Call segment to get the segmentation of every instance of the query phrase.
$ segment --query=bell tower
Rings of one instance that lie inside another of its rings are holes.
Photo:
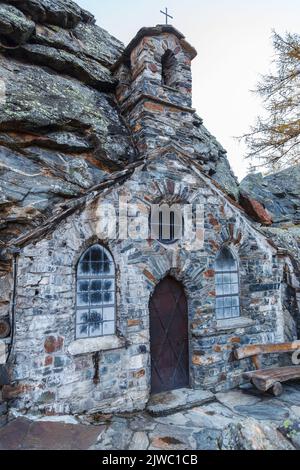
[[[188,143],[185,138],[185,128],[190,126],[195,111],[192,107],[192,85],[191,62],[197,55],[196,50],[187,42],[182,34],[171,25],[159,25],[155,27],[146,27],[141,29],[127,47],[121,57],[113,68],[115,75],[119,82],[116,92],[116,96],[123,114],[132,131],[136,143],[141,153],[145,154],[155,149],[166,145],[172,142],[187,148]]]

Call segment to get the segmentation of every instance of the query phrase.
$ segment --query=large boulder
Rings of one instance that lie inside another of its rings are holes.
[[[224,450],[281,450],[294,450],[295,448],[291,442],[287,439],[277,430],[276,425],[271,422],[260,422],[252,418],[248,418],[237,423],[233,423],[223,430],[221,449]]]
[[[134,158],[135,152],[130,134],[118,110],[113,93],[116,82],[109,68],[118,59],[123,49],[123,44],[94,23],[93,17],[71,1],[45,0],[12,0],[0,3],[0,210],[0,226],[2,243],[37,225],[42,220],[51,215],[57,205],[63,204],[65,200],[76,197],[104,178],[113,171],[121,169]],[[0,255],[0,271],[9,267],[4,256]]]
[[[101,91],[113,91],[116,85],[116,81],[107,68],[97,61],[86,56],[81,57],[64,50],[37,44],[27,44],[18,49],[16,56],[17,56],[21,59],[26,59],[32,63],[39,65],[51,67],[55,71],[67,74]]]
[[[20,10],[11,5],[0,3],[0,41],[5,42],[7,46],[12,46],[22,44],[26,42],[30,37],[33,33],[35,29],[35,23],[27,18]]]
[[[41,23],[47,23],[64,27],[65,28],[73,28],[81,21],[89,23],[94,21],[93,15],[84,10],[71,0],[3,0],[3,3],[11,4],[15,6],[24,13],[30,17],[33,21]]]
[[[87,24],[80,22],[71,32],[58,26],[37,24],[35,35],[31,38],[31,42],[51,47],[69,52],[81,57],[85,56],[92,59],[109,68],[113,64],[115,63],[120,56],[124,48],[123,44],[98,25],[92,24]]]

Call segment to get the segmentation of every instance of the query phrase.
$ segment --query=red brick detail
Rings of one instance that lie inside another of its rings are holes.
[[[241,338],[239,337],[232,337],[230,340],[231,343],[241,343]]]
[[[45,366],[49,366],[53,364],[53,357],[51,356],[46,356],[45,359],[44,364]]]
[[[2,390],[2,396],[4,400],[10,400],[15,398],[23,394],[27,391],[32,389],[32,387],[28,385],[24,384],[20,384],[18,385],[5,385]]]
[[[130,319],[127,321],[128,327],[136,326],[139,326],[141,322],[141,320],[137,319]]]
[[[215,274],[215,271],[212,269],[210,269],[204,272],[204,276],[207,278],[213,278]]]
[[[156,65],[152,63],[148,65],[148,68],[154,73],[155,73],[159,70],[158,69],[157,65]]]
[[[212,226],[218,226],[219,224],[218,220],[211,214],[208,214],[209,222]]]
[[[214,251],[217,252],[219,249],[220,248],[218,243],[214,240],[209,240],[209,243]]]
[[[145,371],[144,369],[140,369],[140,370],[133,372],[133,377],[137,378],[138,379],[144,376],[145,376]]]
[[[149,111],[161,113],[164,111],[164,107],[161,105],[157,103],[150,102],[146,102],[144,105],[146,109],[151,110]]]
[[[62,337],[58,337],[50,336],[48,337],[47,337],[44,344],[44,348],[47,354],[48,353],[49,354],[62,350],[64,340]]]
[[[172,181],[168,180],[167,183],[167,187],[168,191],[170,194],[174,194],[175,187],[175,183]]]
[[[156,279],[152,273],[145,269],[144,269],[143,273],[151,282],[155,284],[157,280]]]

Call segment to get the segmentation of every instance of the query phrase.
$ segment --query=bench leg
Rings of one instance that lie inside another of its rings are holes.
[[[270,390],[272,394],[276,397],[281,395],[283,391],[283,387],[281,383],[279,382],[275,382],[271,388]]]

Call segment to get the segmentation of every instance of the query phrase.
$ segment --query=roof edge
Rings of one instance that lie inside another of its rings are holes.
[[[116,70],[120,64],[128,61],[130,57],[132,51],[139,43],[144,37],[151,36],[158,36],[164,33],[174,34],[181,42],[184,49],[188,51],[190,55],[192,61],[197,55],[196,49],[187,42],[184,35],[177,29],[171,25],[157,25],[153,27],[145,27],[141,28],[133,39],[132,39],[123,52],[121,56],[117,61],[111,68],[112,71]]]

